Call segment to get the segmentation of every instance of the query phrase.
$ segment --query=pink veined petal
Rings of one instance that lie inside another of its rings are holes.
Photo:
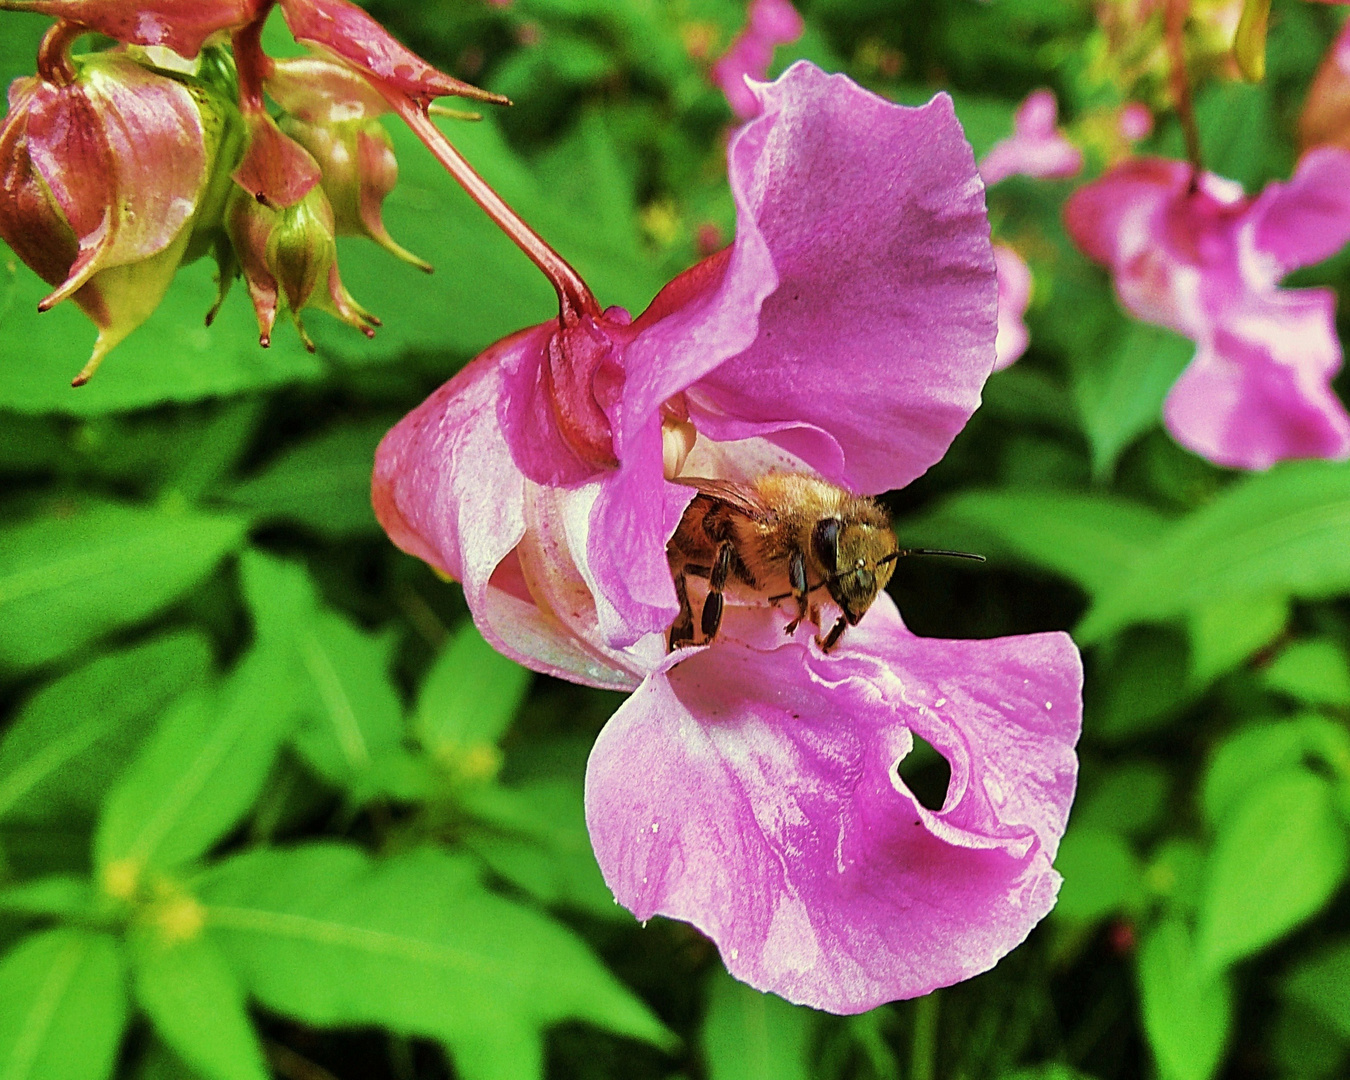
[[[1337,253],[1350,238],[1350,152],[1336,147],[1322,147],[1305,154],[1288,183],[1271,182],[1250,207],[1244,222],[1249,231],[1245,235],[1251,250],[1243,253],[1255,262],[1251,276],[1272,287],[1289,271],[1318,262]]]
[[[1329,289],[1282,290],[1257,302],[1251,301],[1202,343],[1194,360],[1170,391],[1163,410],[1166,424],[1176,441],[1216,464],[1243,469],[1265,469],[1282,460],[1294,458],[1350,458],[1350,416],[1329,383],[1341,365],[1341,352],[1334,325],[1335,296]]]
[[[999,305],[995,371],[1003,370],[1016,361],[1026,350],[1029,344],[1029,332],[1024,319],[1031,298],[1032,278],[1030,268],[1015,250],[1005,245],[995,244],[993,250],[998,277]]]
[[[379,520],[396,545],[463,583],[467,602],[484,637],[503,653],[538,671],[606,688],[629,688],[638,680],[630,673],[598,659],[555,614],[538,608],[514,551],[525,535],[526,482],[515,466],[497,423],[497,400],[502,391],[501,363],[517,350],[535,348],[550,327],[523,330],[491,347],[389,431],[376,453],[371,497]]]
[[[978,166],[986,184],[993,185],[1010,176],[1019,175],[1045,179],[1073,177],[1082,170],[1083,152],[1061,134],[1056,126],[1057,104],[1053,91],[1043,89],[1032,92],[1019,107],[1014,117],[1014,134],[995,144]]]
[[[78,23],[124,43],[167,47],[187,58],[195,57],[208,37],[220,31],[236,29],[253,20],[262,8],[261,0],[141,0],[133,3],[126,0],[4,0],[5,9],[32,11]]]
[[[915,996],[985,971],[1019,942],[1053,905],[1060,881],[1051,864],[1074,791],[1082,677],[1077,652],[1065,634],[973,642],[931,641],[907,635],[890,609],[865,636],[872,612],[828,658],[794,640],[766,652],[731,641],[674,660],[646,679],[601,732],[587,768],[587,823],[606,882],[640,920],[659,913],[690,921],[712,937],[734,976],[799,1003],[843,1013],[861,1012],[889,1000]],[[945,806],[927,811],[906,789],[893,767],[912,747],[912,730],[949,755],[954,770]]]
[[[876,492],[905,486],[937,461],[979,403],[981,387],[993,367],[997,314],[997,291],[981,182],[948,97],[940,95],[921,109],[898,107],[837,76],[800,61],[773,84],[755,86],[765,112],[743,129],[731,155],[731,184],[767,246],[779,283],[760,309],[757,337],[749,348],[704,374],[688,391],[691,412],[700,431],[721,442],[763,435],[797,455],[828,478],[859,491]],[[749,226],[741,216],[737,235]]]

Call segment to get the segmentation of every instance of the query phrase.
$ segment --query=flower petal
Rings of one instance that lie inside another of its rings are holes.
[[[149,46],[165,46],[185,57],[195,57],[208,37],[220,31],[241,27],[255,18],[262,6],[262,0],[140,0],[132,4],[124,0],[3,0],[1,8],[37,12],[76,23],[125,43]]]
[[[1253,301],[1202,342],[1194,360],[1170,391],[1164,407],[1165,424],[1178,442],[1215,463],[1235,468],[1264,469],[1289,458],[1350,458],[1350,416],[1329,383],[1342,364],[1334,323],[1335,296],[1329,289],[1284,290]]]
[[[482,634],[496,648],[532,669],[592,685],[625,689],[637,683],[636,677],[622,668],[602,662],[552,613],[538,607],[514,550],[525,535],[526,480],[516,468],[497,421],[497,403],[502,390],[501,364],[518,350],[537,349],[549,326],[522,331],[495,344],[396,425],[377,449],[371,496],[380,523],[397,546],[463,583],[467,601]]]
[[[991,186],[1010,176],[1021,175],[1043,179],[1072,177],[1082,170],[1083,153],[1057,130],[1057,102],[1053,91],[1042,89],[1031,93],[1018,108],[1014,118],[1014,134],[996,143],[980,163],[980,171],[986,183]]]
[[[738,218],[738,236],[752,228],[764,236],[779,284],[762,306],[755,343],[705,375],[689,389],[691,412],[700,431],[723,442],[764,435],[805,459],[833,481],[870,493],[904,486],[937,461],[979,403],[980,390],[993,365],[997,294],[981,180],[946,95],[917,110],[894,105],[837,76],[800,61],[773,84],[756,86],[765,113],[742,129],[731,155],[731,184],[747,214]]]
[[[1265,279],[1271,287],[1292,270],[1321,261],[1337,253],[1350,239],[1350,152],[1336,147],[1323,147],[1309,152],[1300,162],[1292,178],[1287,183],[1271,182],[1253,203],[1246,219],[1252,254],[1265,263]]]
[[[1032,279],[1029,267],[1015,250],[1005,245],[995,244],[993,249],[998,277],[998,331],[996,341],[996,371],[1006,369],[1025,352],[1029,344],[1029,332],[1024,319],[1031,297]]]
[[[886,600],[873,611],[828,658],[794,640],[766,653],[728,640],[691,655],[682,653],[646,680],[603,729],[588,765],[586,804],[592,842],[608,885],[640,920],[660,913],[692,922],[716,941],[728,968],[736,977],[800,1003],[844,1013],[860,1012],[890,1000],[918,995],[984,971],[1021,941],[1053,904],[1060,878],[1050,867],[1073,794],[1076,770],[1072,749],[1079,729],[1081,670],[1075,648],[1064,634],[972,642],[931,641],[908,636]],[[925,737],[952,761],[952,779],[944,809],[929,812],[906,790],[894,767],[912,746],[911,731]]]

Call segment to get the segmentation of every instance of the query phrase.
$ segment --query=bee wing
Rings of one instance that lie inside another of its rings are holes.
[[[765,521],[773,516],[772,509],[753,486],[732,481],[698,477],[677,477],[672,482],[695,488],[702,495],[713,502],[725,504],[755,521]]]

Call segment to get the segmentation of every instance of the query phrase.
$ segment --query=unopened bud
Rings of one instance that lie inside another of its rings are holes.
[[[382,203],[397,182],[398,168],[391,139],[377,117],[390,110],[382,97],[361,76],[345,66],[316,57],[277,61],[266,82],[268,92],[288,114],[281,119],[281,129],[309,152],[321,167],[323,188],[331,203],[339,235],[365,235],[400,259],[430,273],[431,266],[392,240],[382,221]]]
[[[46,71],[11,86],[10,109],[0,130],[0,235],[33,270],[57,288],[39,304],[43,311],[70,297],[100,329],[93,354],[74,384],[85,383],[109,351],[147,318],[159,304],[187,248],[232,108],[193,80],[166,78],[119,52],[74,58],[63,55],[73,30],[58,23],[44,44]]]
[[[275,211],[237,187],[225,216],[228,234],[257,315],[262,345],[269,345],[278,311],[289,310],[306,348],[315,349],[304,328],[300,313],[306,306],[324,310],[371,337],[380,321],[358,304],[341,283],[337,265],[336,234],[333,211],[321,187],[316,187],[294,204]]]

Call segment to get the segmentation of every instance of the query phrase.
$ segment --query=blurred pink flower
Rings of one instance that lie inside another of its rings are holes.
[[[998,279],[998,320],[995,371],[1002,371],[1021,357],[1029,345],[1029,332],[1024,319],[1031,298],[1032,277],[1029,267],[1015,250],[1003,244],[994,244],[993,251]]]
[[[766,77],[775,47],[796,41],[803,32],[804,22],[789,0],[752,0],[749,8],[747,25],[713,68],[713,80],[723,91],[734,113],[742,120],[752,118],[760,109],[759,98],[746,86],[745,77],[760,81]]]
[[[1128,142],[1133,143],[1145,139],[1153,132],[1154,118],[1151,110],[1140,102],[1128,102],[1121,108],[1118,121],[1118,130],[1121,137]]]
[[[1063,633],[967,643],[914,638],[886,596],[826,655],[806,625],[785,636],[788,615],[763,601],[731,596],[717,641],[667,656],[666,631],[679,613],[665,548],[694,492],[673,475],[747,481],[774,468],[812,471],[859,492],[903,487],[937,461],[974,410],[994,358],[996,290],[981,183],[947,97],[915,110],[896,106],[801,62],[774,83],[752,88],[763,112],[733,135],[727,156],[739,221],[734,244],[673,280],[636,321],[616,308],[524,330],[491,347],[391,431],[377,453],[372,497],[382,523],[397,544],[461,581],[476,623],[491,643],[532,668],[590,685],[635,691],[598,738],[587,773],[587,819],[600,867],[616,897],[643,920],[657,913],[691,921],[716,940],[729,971],[753,985],[820,1008],[852,1013],[966,978],[992,966],[1051,908],[1060,882],[1051,866],[1074,792],[1081,675],[1076,649]],[[894,766],[911,749],[916,732],[948,756],[953,772],[945,805],[931,812],[911,795]]]
[[[1329,289],[1282,289],[1278,283],[1288,272],[1334,255],[1350,238],[1350,152],[1325,147],[1305,155],[1290,182],[1269,184],[1258,198],[1246,197],[1237,183],[1204,173],[1193,185],[1193,169],[1184,162],[1152,158],[1131,159],[1073,194],[1066,206],[1065,221],[1072,238],[1085,253],[1111,270],[1121,302],[1136,317],[1171,328],[1197,342],[1196,356],[1168,395],[1164,410],[1165,424],[1179,442],[1218,465],[1260,470],[1286,458],[1350,458],[1350,417],[1329,384],[1343,361],[1334,323],[1335,294]]]
[[[986,184],[991,186],[1012,175],[1024,175],[1040,179],[1073,177],[1082,169],[1083,152],[1066,139],[1057,128],[1057,104],[1053,91],[1042,89],[1030,94],[1019,107],[1014,116],[1014,134],[993,145],[980,164],[980,172]]]

